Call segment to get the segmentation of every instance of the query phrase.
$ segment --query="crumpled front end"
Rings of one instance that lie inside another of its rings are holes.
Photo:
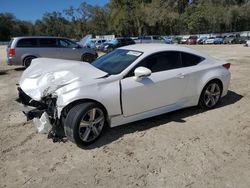
[[[18,99],[16,100],[21,108],[21,109],[27,118],[27,120],[34,120],[35,125],[37,126],[38,132],[43,133],[49,133],[48,136],[49,138],[53,138],[54,141],[57,141],[65,136],[64,133],[63,127],[60,122],[60,119],[58,119],[57,112],[56,102],[57,98],[50,95],[42,98],[41,101],[37,101],[28,96],[19,86],[18,89]]]
[[[16,101],[21,104],[24,108],[24,110],[23,111],[27,118],[27,120],[31,120],[34,118],[40,118],[43,113],[45,112],[51,117],[56,117],[56,98],[52,98],[51,96],[44,97],[41,101],[38,101],[34,100],[30,97],[19,87],[18,88],[18,98]]]
[[[107,75],[107,73],[102,71],[87,63],[77,61],[63,60],[59,59],[41,58],[37,58],[32,61],[30,66],[24,71],[19,82],[18,93],[19,98],[17,100],[21,105],[23,109],[22,110],[26,116],[28,121],[29,120],[36,118],[36,122],[40,125],[46,125],[50,123],[52,127],[49,136],[53,136],[54,139],[56,135],[64,135],[63,127],[63,123],[58,112],[57,99],[63,94],[72,92],[72,96],[73,94],[76,99],[79,94],[74,92],[75,87],[79,87],[80,84],[87,85],[92,84],[96,79]]]

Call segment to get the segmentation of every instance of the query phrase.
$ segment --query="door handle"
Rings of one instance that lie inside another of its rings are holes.
[[[177,76],[177,77],[182,79],[186,77],[185,76],[183,73],[179,73]]]

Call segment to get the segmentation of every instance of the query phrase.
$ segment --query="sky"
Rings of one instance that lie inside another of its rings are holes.
[[[72,6],[76,8],[84,1],[90,4],[102,6],[106,4],[109,0],[0,0],[0,13],[7,12],[13,13],[16,17],[18,19],[23,20],[30,21],[34,22],[37,19],[41,19],[43,15],[43,14],[47,12],[58,11],[63,12],[61,11]]]

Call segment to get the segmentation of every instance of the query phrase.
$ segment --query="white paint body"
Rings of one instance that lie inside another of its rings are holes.
[[[247,40],[246,42],[246,46],[250,47],[250,40]]]
[[[58,118],[60,118],[61,111],[69,104],[75,101],[84,99],[96,101],[104,106],[107,112],[111,128],[112,127],[150,117],[183,108],[197,105],[203,88],[210,81],[214,79],[220,79],[223,85],[222,97],[226,95],[228,90],[230,79],[230,72],[222,66],[225,62],[210,57],[202,54],[194,50],[176,45],[156,44],[137,44],[123,47],[119,49],[136,50],[144,53],[124,70],[120,74],[107,76],[107,74],[89,64],[75,61],[41,58],[35,59],[27,70],[24,71],[20,81],[20,86],[25,93],[35,100],[39,101],[44,96],[51,94],[57,98],[57,104]],[[187,67],[152,73],[151,75],[141,79],[137,79],[134,77],[125,77],[129,71],[146,57],[152,54],[163,51],[177,51],[189,53],[204,57],[204,60],[196,66]]]

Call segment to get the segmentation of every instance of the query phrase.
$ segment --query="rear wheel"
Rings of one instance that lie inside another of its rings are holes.
[[[37,58],[33,56],[29,56],[27,57],[23,60],[23,64],[25,68],[28,68],[30,65],[33,59]]]
[[[87,53],[85,54],[83,54],[82,57],[82,61],[91,63],[92,62],[96,59],[95,55]]]
[[[221,97],[222,92],[222,88],[221,84],[217,81],[216,80],[208,83],[204,88],[201,94],[199,102],[199,106],[205,109],[210,109],[215,107],[219,101]]]
[[[105,112],[102,107],[98,104],[93,102],[88,102],[86,103],[82,103],[75,106],[70,110],[66,118],[64,125],[65,134],[69,140],[75,143],[80,147],[88,145],[96,141],[100,136],[105,126],[106,118]]]

